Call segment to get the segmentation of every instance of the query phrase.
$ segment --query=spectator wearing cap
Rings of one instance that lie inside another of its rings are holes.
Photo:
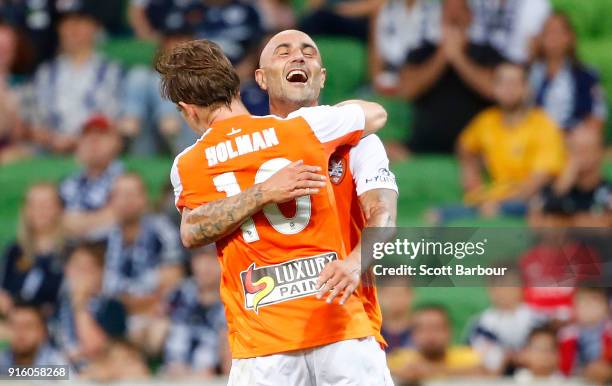
[[[442,5],[439,38],[425,40],[409,52],[402,68],[398,95],[412,102],[414,107],[414,119],[411,136],[407,143],[409,150],[419,153],[451,153],[455,148],[456,140],[461,132],[473,117],[490,105],[493,92],[493,69],[503,60],[499,52],[488,43],[478,44],[471,41],[468,33],[472,18],[467,0],[445,0]]]
[[[117,126],[123,135],[132,139],[128,151],[133,154],[157,155],[161,150],[170,149],[172,154],[177,154],[185,148],[194,143],[198,136],[189,128],[172,102],[162,98],[159,90],[160,76],[152,67],[138,66],[130,70],[126,75],[125,81],[121,116]],[[176,28],[164,30],[160,42],[160,50],[165,51],[182,42],[192,39],[193,35],[187,25],[181,25]]]
[[[214,245],[210,245],[193,252],[190,260],[193,277],[184,280],[178,288],[169,295],[166,306],[171,321],[171,325],[164,349],[164,373],[173,379],[181,378],[202,379],[208,378],[219,372],[228,373],[231,361],[227,343],[226,324],[223,305],[220,300],[219,288],[220,270]]]
[[[32,124],[35,141],[50,152],[65,153],[72,151],[76,146],[79,132],[89,117],[94,114],[103,114],[112,119],[118,116],[120,101],[120,87],[122,72],[118,65],[106,59],[96,52],[95,45],[96,36],[100,30],[100,25],[95,15],[87,8],[77,2],[74,7],[61,10],[61,17],[58,25],[60,52],[54,59],[42,65],[36,72],[34,82],[34,96],[35,112]]]
[[[9,346],[0,352],[0,368],[7,369],[8,367],[21,366],[31,367],[36,366],[67,365],[68,361],[63,355],[52,347],[49,341],[45,318],[37,306],[26,302],[17,302],[13,307],[11,312],[8,316],[8,325],[10,332]]]
[[[100,244],[85,243],[77,246],[69,256],[65,269],[65,280],[59,307],[51,323],[54,341],[71,361],[77,371],[81,370],[92,360],[104,354],[113,339],[124,337],[126,330],[126,311],[122,303],[102,294],[102,284],[104,264],[104,247]]]
[[[55,185],[48,183],[38,183],[31,186],[27,191],[22,209],[17,232],[17,239],[8,246],[2,260],[3,266],[1,271],[0,312],[5,315],[11,312],[12,299],[20,299],[41,307],[48,316],[51,312],[56,303],[58,293],[62,279],[62,256],[64,251],[65,237],[61,219],[63,211],[62,203]]]
[[[129,313],[128,327],[130,339],[149,353],[154,354],[160,351],[168,323],[162,312],[162,300],[178,283],[182,276],[183,253],[178,230],[169,220],[164,217],[147,214],[148,195],[142,179],[136,174],[130,173],[118,177],[114,184],[110,202],[110,207],[118,222],[108,235],[104,280],[104,290],[106,294],[121,299],[126,306]]]
[[[93,116],[84,125],[77,144],[76,155],[78,163],[82,166],[82,170],[64,180],[60,186],[60,194],[65,206],[64,223],[69,236],[76,239],[83,238],[99,239],[105,237],[107,231],[115,222],[115,216],[108,206],[108,202],[113,183],[117,177],[123,173],[123,165],[117,158],[121,149],[121,139],[115,128],[104,116]]]
[[[541,30],[544,23],[551,11],[550,0],[470,0],[470,4],[474,16],[472,25],[470,29],[470,35],[474,42],[481,44],[489,44],[500,52],[506,60],[518,63],[526,63],[530,59],[531,47],[535,38]]]
[[[545,109],[548,113],[566,132],[579,128],[592,129],[600,132],[604,126],[607,115],[607,109],[603,91],[597,72],[583,64],[577,56],[576,47],[576,35],[572,25],[567,15],[557,12],[550,16],[546,22],[535,46],[535,62],[532,66],[530,74],[530,82],[533,89],[536,104]]]

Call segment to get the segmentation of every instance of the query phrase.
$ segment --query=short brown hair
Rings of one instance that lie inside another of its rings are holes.
[[[230,62],[217,44],[207,40],[195,40],[181,43],[159,55],[156,60],[155,68],[161,75],[161,90],[162,96],[177,104],[182,102],[203,107],[216,107],[222,105],[230,105],[233,99],[239,95],[240,82],[237,74]]]

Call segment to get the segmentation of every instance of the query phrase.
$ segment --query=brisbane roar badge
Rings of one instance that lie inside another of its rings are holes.
[[[345,176],[346,175],[347,163],[345,158],[330,158],[328,169],[328,173],[330,177],[330,180],[332,183],[337,185],[341,183]]]

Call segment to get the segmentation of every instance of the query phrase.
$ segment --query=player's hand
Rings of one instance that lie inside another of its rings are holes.
[[[359,285],[361,276],[361,268],[360,257],[351,254],[346,259],[333,261],[327,264],[323,269],[319,276],[317,283],[317,288],[320,288],[316,296],[320,300],[329,292],[326,302],[331,304],[337,296],[341,295],[339,304],[343,305],[348,299]]]
[[[321,188],[326,187],[326,177],[320,174],[322,167],[306,165],[300,160],[292,163],[277,172],[261,184],[263,192],[266,196],[266,201],[270,203],[283,203],[302,196],[317,194]]]

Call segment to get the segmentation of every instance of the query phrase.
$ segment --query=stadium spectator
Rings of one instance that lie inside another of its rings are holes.
[[[92,360],[86,368],[79,374],[81,379],[93,381],[99,383],[130,381],[138,381],[142,382],[150,377],[150,373],[145,360],[142,354],[134,345],[123,339],[113,339],[104,353]]]
[[[191,266],[193,277],[186,280],[169,296],[166,307],[171,320],[171,325],[165,345],[164,366],[166,375],[173,379],[206,379],[220,372],[228,374],[231,361],[227,339],[227,331],[223,305],[220,300],[219,288],[220,274],[220,268],[217,258],[216,249],[213,244],[193,252],[191,258]]]
[[[493,67],[501,61],[501,55],[490,45],[475,44],[469,40],[468,31],[471,21],[471,14],[466,0],[445,0],[442,7],[441,26],[441,36],[439,41],[424,41],[416,48],[410,51],[401,74],[401,86],[398,94],[414,103],[414,119],[411,138],[408,143],[410,150],[418,153],[427,152],[452,152],[458,135],[472,118],[490,104],[489,98],[493,96]]]
[[[60,185],[60,193],[65,206],[64,224],[69,235],[74,238],[86,238],[99,239],[104,237],[108,230],[115,222],[114,214],[107,204],[112,186],[116,178],[123,173],[123,165],[117,158],[121,149],[121,139],[114,126],[105,118],[101,116],[93,116],[85,124],[81,132],[76,151],[77,162],[82,166],[82,170],[66,178]]]
[[[18,298],[37,306],[42,306],[45,313],[49,315],[56,302],[59,289],[62,279],[62,255],[65,242],[61,219],[63,210],[61,201],[56,186],[48,183],[38,183],[31,186],[27,191],[21,213],[16,240],[8,246],[2,260],[3,266],[1,278],[0,305],[0,312],[4,315],[10,314],[12,299]]]
[[[34,64],[38,64],[50,59],[55,55],[57,47],[57,35],[56,31],[57,13],[55,1],[21,1],[4,1],[0,2],[0,19],[24,32],[28,41],[32,44]]]
[[[23,54],[19,54],[23,49],[24,42],[20,39],[17,30],[7,24],[0,22],[0,165],[8,163],[26,157],[32,152],[23,142],[25,138],[25,126],[22,117],[22,96],[17,87],[16,88],[17,78],[15,72],[18,71],[20,66],[23,67]]]
[[[372,19],[369,35],[370,39],[369,56],[369,66],[370,74],[374,88],[379,94],[388,95],[393,95],[398,92],[400,77],[400,71],[405,62],[407,56],[411,50],[423,44],[424,41],[439,41],[440,29],[440,7],[435,3],[425,0],[386,0]]]
[[[394,376],[399,382],[410,383],[418,383],[435,378],[477,376],[485,374],[479,355],[469,347],[451,346],[452,337],[451,324],[447,310],[443,306],[433,305],[421,306],[414,312],[412,338],[414,349],[402,350],[397,350],[395,354],[388,357],[389,368]]]
[[[599,131],[603,128],[607,113],[607,108],[599,78],[595,71],[585,66],[577,57],[576,46],[576,34],[568,17],[562,13],[554,13],[546,22],[535,49],[535,62],[532,66],[530,76],[530,82],[534,92],[536,104],[544,108],[548,113],[564,130],[569,131],[579,127],[591,128]]]
[[[130,154],[147,155],[151,156],[159,153],[162,148],[169,148],[172,154],[177,154],[185,148],[194,143],[197,137],[189,128],[181,117],[174,104],[162,98],[159,91],[159,74],[151,67],[140,66],[131,69],[126,75],[124,87],[123,103],[121,117],[118,123],[118,128],[123,135],[132,139],[129,149]],[[181,42],[192,39],[192,32],[183,24],[175,29],[165,29],[160,40],[160,50],[166,50]]]
[[[42,65],[36,72],[34,82],[35,115],[32,124],[35,141],[50,151],[60,153],[68,153],[75,148],[79,133],[83,125],[92,114],[103,114],[111,118],[116,118],[119,111],[120,82],[122,73],[118,65],[106,59],[96,52],[95,43],[100,26],[97,16],[85,7],[75,3],[75,7],[62,10],[58,26],[60,53],[52,60]]]
[[[545,21],[551,11],[551,5],[549,0],[469,0],[474,17],[470,32],[472,39],[479,44],[489,44],[499,51],[506,60],[519,63],[525,63],[529,60],[531,47],[536,36],[540,32]]]
[[[114,338],[120,338],[125,335],[126,327],[126,312],[124,306],[118,301],[102,294],[102,287],[104,256],[104,247],[100,244],[85,243],[77,246],[69,256],[65,269],[65,280],[60,299],[60,304],[54,317],[51,321],[52,335],[56,344],[70,360],[75,369],[80,373],[92,361],[105,354]]]
[[[544,323],[545,319],[523,302],[523,293],[519,274],[508,270],[506,275],[491,281],[488,291],[491,306],[482,312],[471,325],[468,340],[471,347],[479,353],[483,359],[484,366],[493,373],[503,375],[516,366],[518,355],[527,342],[529,335],[534,328]]]
[[[605,149],[601,134],[593,130],[581,128],[568,134],[567,141],[569,148],[569,158],[566,166],[561,174],[554,183],[544,188],[534,200],[530,208],[530,225],[535,226],[545,226],[608,227],[612,226],[612,182],[604,178],[602,170]]]
[[[263,26],[266,32],[271,32],[280,31],[292,28],[296,25],[296,21],[291,1],[285,0],[257,0],[256,2],[257,8],[261,14]]]
[[[444,207],[432,213],[430,220],[434,222],[445,222],[480,215],[489,217],[497,215],[514,216],[525,216],[527,209],[527,202],[557,175],[561,172],[565,161],[565,147],[560,130],[544,111],[529,106],[527,102],[529,93],[526,71],[520,65],[505,63],[498,66],[495,72],[493,92],[498,105],[479,114],[469,125],[462,134],[459,140],[458,150],[466,205]],[[490,176],[491,186],[485,186],[482,179],[483,165],[485,172]]]
[[[386,350],[389,355],[393,355],[393,351],[409,348],[411,345],[412,325],[410,316],[410,312],[413,296],[412,290],[404,280],[386,280],[380,284],[378,289],[379,293],[379,299],[383,317],[382,334],[388,345]]]
[[[173,30],[180,26],[185,24],[184,13],[198,0],[130,0],[128,11],[129,21],[132,29],[137,37],[142,40],[157,41],[161,38],[163,30],[169,29]]]
[[[542,326],[531,331],[527,339],[526,345],[520,354],[520,361],[522,365],[516,372],[514,376],[517,381],[522,384],[529,384],[537,381],[544,382],[551,382],[551,384],[563,384],[565,380],[559,369],[559,344],[557,341],[557,335],[554,329],[546,326]]]
[[[298,24],[298,29],[311,36],[325,35],[350,37],[361,41],[366,42],[368,38],[368,30],[369,20],[376,12],[384,0],[308,0],[306,4],[308,12],[306,14]]]
[[[167,218],[147,214],[148,196],[144,183],[137,174],[127,173],[117,178],[113,187],[110,203],[110,208],[119,223],[110,231],[107,241],[107,249],[105,263],[104,288],[105,294],[122,299],[129,313],[128,326],[130,339],[140,347],[145,348],[149,354],[156,354],[161,350],[168,323],[162,312],[162,300],[178,283],[182,276],[183,251],[178,230]]]
[[[585,288],[577,289],[574,305],[575,324],[566,327],[560,333],[560,365],[562,373],[568,376],[584,376],[588,381],[600,384],[606,384],[612,380],[612,324],[607,296],[603,288]]]
[[[22,302],[17,302],[8,316],[8,325],[11,333],[8,345],[0,354],[0,367],[6,370],[8,367],[21,366],[31,367],[35,366],[68,365],[66,358],[53,348],[49,342],[45,318],[37,307],[34,305]]]
[[[151,1],[147,0],[132,0],[130,13],[132,25],[138,36],[147,39],[159,40],[160,32],[167,29],[175,29],[179,26],[186,25],[194,32],[196,38],[209,39],[220,45],[229,59],[236,65],[240,63],[250,48],[258,44],[264,32],[262,21],[256,8],[249,2],[241,2],[237,0],[217,0],[213,1],[201,0],[188,0],[184,1],[174,0]]]
[[[572,307],[577,286],[582,284],[601,280],[602,266],[600,254],[594,247],[583,241],[576,241],[567,228],[549,227],[537,229],[536,238],[537,243],[522,255],[519,259],[519,264],[524,285],[524,300],[532,308],[539,313],[548,317],[555,326],[565,325],[572,317]]]

